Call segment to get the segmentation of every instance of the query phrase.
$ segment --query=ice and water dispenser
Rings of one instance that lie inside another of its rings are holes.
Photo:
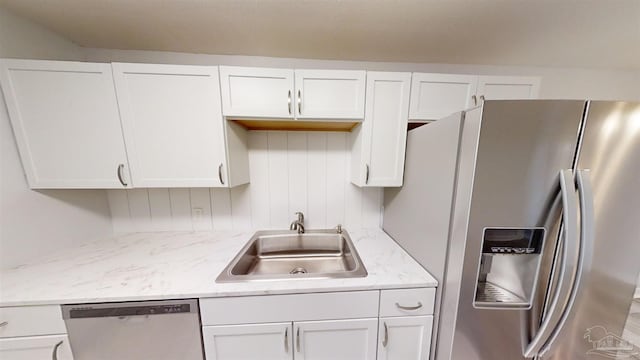
[[[483,232],[481,255],[476,284],[476,291],[473,305],[477,308],[508,309],[527,309],[531,307],[533,295],[541,262],[541,255],[545,232],[544,228],[485,228]]]

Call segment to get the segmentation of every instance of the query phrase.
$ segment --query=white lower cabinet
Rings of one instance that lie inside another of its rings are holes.
[[[421,360],[429,358],[435,288],[413,288],[388,290],[252,296],[199,299],[206,360],[251,360],[255,359],[296,360],[371,360],[380,359]]]
[[[42,359],[65,360],[72,360],[73,358],[67,335],[48,335],[44,336],[32,336],[5,338],[0,339],[0,359],[5,360],[27,360]]]
[[[246,359],[283,360],[292,358],[292,323],[257,324],[218,326],[207,326],[203,327],[204,346],[207,360],[229,360]]]
[[[378,340],[378,360],[424,360],[429,359],[433,317],[431,316],[409,316],[405,317],[380,318]]]
[[[375,359],[378,318],[357,319],[299,322],[214,326],[203,326],[204,347],[207,360],[230,360],[247,359],[283,360],[292,359],[319,360],[323,359],[332,360],[366,360]]]
[[[375,359],[376,349],[377,328],[378,318],[371,319],[357,319],[322,321],[298,322],[294,323],[295,337],[295,359],[314,360],[364,360]]]
[[[43,306],[32,306],[0,307],[0,360],[31,360],[40,359],[69,360],[73,358],[60,306],[55,305],[47,305]]]

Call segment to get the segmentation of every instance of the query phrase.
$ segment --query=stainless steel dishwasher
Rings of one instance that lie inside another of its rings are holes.
[[[203,356],[198,301],[194,299],[182,300],[152,301],[88,304],[66,305],[62,306],[63,317],[65,321],[72,351],[75,360],[138,360],[143,359],[166,360],[202,360]]]

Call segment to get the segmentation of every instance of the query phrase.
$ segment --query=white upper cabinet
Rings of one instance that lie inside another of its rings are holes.
[[[444,74],[414,73],[412,79],[412,83],[409,119],[413,121],[427,121],[436,120],[467,109],[480,104],[484,99],[491,100],[534,99],[538,97],[540,82],[540,77],[498,76],[487,76]]]
[[[415,120],[436,120],[447,116],[455,112],[469,108],[477,104],[476,92],[478,77],[474,75],[434,74],[423,73],[413,73],[411,89],[410,119]]]
[[[220,74],[223,114],[228,117],[243,118],[260,117],[285,119],[294,117],[294,71],[290,69],[278,69],[220,66]]]
[[[221,66],[220,71],[223,114],[229,118],[240,119],[270,118],[277,119],[334,120],[362,120],[364,116],[365,84],[366,71],[325,70],[299,70]]]
[[[353,130],[352,134],[351,181],[358,186],[390,187],[402,185],[403,177],[411,78],[411,73],[367,72],[367,93],[365,121]]]
[[[130,185],[128,165],[110,64],[27,60],[1,60],[0,65],[0,79],[23,166],[31,188],[122,188]]]
[[[206,66],[161,65],[145,64],[128,64],[114,63],[113,69],[133,182],[136,187],[228,187],[230,180],[229,173],[230,169],[227,159],[226,124],[221,112],[218,72],[216,67]]]
[[[365,90],[366,71],[326,70],[295,70],[295,109],[296,117],[300,119],[351,119],[360,120],[364,118]]]
[[[500,76],[499,76],[480,76],[478,82],[478,88],[477,92],[479,97],[484,100],[506,100],[529,99],[534,99],[538,98],[540,79],[537,77]]]

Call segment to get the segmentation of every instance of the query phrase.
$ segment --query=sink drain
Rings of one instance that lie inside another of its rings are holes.
[[[308,272],[305,268],[301,267],[296,267],[290,271],[290,274],[304,274]]]

